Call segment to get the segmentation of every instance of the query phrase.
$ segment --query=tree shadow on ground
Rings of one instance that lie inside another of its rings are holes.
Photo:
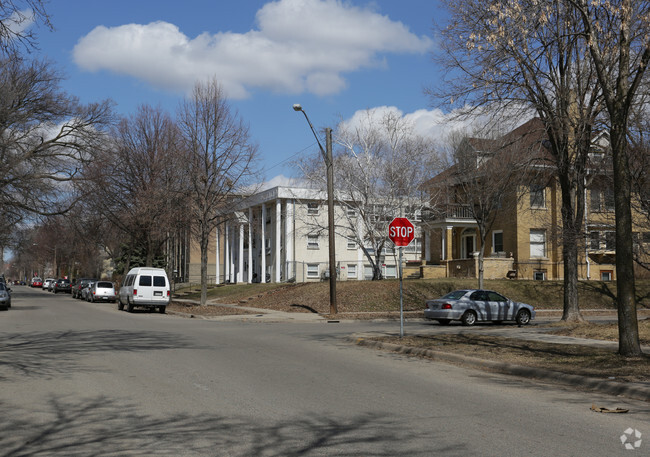
[[[433,432],[425,427],[419,433],[408,427],[400,427],[393,414],[358,414],[348,418],[334,418],[312,414],[291,419],[269,420],[206,414],[175,414],[157,417],[141,413],[136,405],[116,401],[101,396],[88,399],[65,399],[53,397],[38,411],[26,411],[14,405],[0,403],[2,410],[11,412],[0,417],[0,428],[13,432],[0,434],[0,457],[117,455],[124,456],[193,456],[281,456],[292,457],[316,455],[357,456],[367,455],[382,456],[408,455],[413,456],[427,456],[442,453],[446,455],[466,455],[468,450],[462,442],[452,446],[441,444]]]
[[[0,340],[0,365],[3,369],[4,376],[0,376],[0,380],[7,379],[11,369],[16,376],[48,378],[56,374],[65,373],[82,368],[79,359],[80,355],[97,352],[131,352],[161,350],[173,348],[194,348],[187,339],[166,332],[139,331],[137,332],[107,329],[90,331],[62,331],[3,334]]]

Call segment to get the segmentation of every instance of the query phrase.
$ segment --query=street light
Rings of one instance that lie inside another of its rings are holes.
[[[332,148],[332,132],[331,128],[326,128],[326,152],[323,148],[311,122],[300,104],[294,104],[292,109],[303,113],[317,141],[321,154],[326,165],[327,173],[328,212],[329,264],[330,303],[330,314],[337,314],[336,284],[336,278],[337,274],[336,267],[335,243],[334,209],[333,192],[333,171]]]

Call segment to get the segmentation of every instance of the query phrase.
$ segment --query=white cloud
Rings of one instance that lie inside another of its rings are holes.
[[[211,34],[205,33],[191,39],[174,25],[166,22],[155,22],[148,24],[129,24],[111,28],[99,26],[80,39],[73,51],[75,61],[81,68],[91,71],[106,70],[135,77],[155,86],[171,90],[187,91],[197,80],[217,76],[230,98],[245,98],[256,88],[294,94],[309,92],[320,95],[337,93],[346,86],[344,74],[364,68],[383,65],[382,55],[386,53],[423,53],[430,49],[433,41],[427,37],[413,35],[406,26],[370,9],[352,6],[339,0],[280,0],[265,4],[256,14],[257,29],[242,34],[229,32]]]
[[[411,113],[406,113],[394,106],[382,106],[364,110],[358,110],[350,118],[342,121],[347,128],[354,128],[368,124],[368,115],[370,115],[370,122],[378,124],[385,115],[389,114],[401,118],[411,125],[415,134],[430,139],[435,143],[441,145],[447,142],[449,134],[455,131],[465,132],[469,133],[484,127],[491,122],[496,122],[492,117],[480,115],[480,110],[475,110],[476,117],[460,116],[458,110],[446,113],[439,109],[428,110],[424,109],[417,110]],[[527,121],[534,116],[534,113],[518,110],[519,116],[515,118],[506,117],[507,113],[503,113],[499,126],[504,133]]]

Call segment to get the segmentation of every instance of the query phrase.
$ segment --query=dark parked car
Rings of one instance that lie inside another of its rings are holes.
[[[5,283],[0,283],[0,307],[7,309],[11,308],[11,293],[10,295],[11,289],[7,287]]]
[[[530,305],[513,301],[494,291],[472,289],[468,290],[458,290],[447,294],[439,299],[427,300],[424,314],[426,318],[436,320],[443,325],[449,324],[453,320],[460,320],[463,325],[470,326],[479,321],[490,321],[499,323],[503,321],[515,321],[520,325],[528,324],[535,316],[534,308]]]
[[[53,288],[53,292],[55,293],[62,292],[67,293],[71,293],[71,283],[69,279],[59,279],[54,283]]]
[[[72,289],[71,293],[73,298],[77,298],[80,299],[81,297],[81,292],[83,288],[87,286],[88,282],[93,281],[95,280],[91,278],[78,278],[73,281],[72,285]]]
[[[83,300],[88,300],[88,294],[90,293],[92,285],[97,281],[95,280],[89,280],[83,282],[83,285],[78,297],[79,298]]]

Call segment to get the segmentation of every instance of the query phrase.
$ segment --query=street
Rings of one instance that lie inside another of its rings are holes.
[[[99,455],[132,456],[512,456],[605,456],[650,454],[650,403],[624,399],[453,366],[355,346],[345,341],[345,337],[356,332],[399,331],[399,322],[313,323],[272,323],[200,320],[140,311],[130,314],[109,303],[93,304],[27,287],[13,286],[12,309],[0,312],[0,456],[80,456]],[[628,428],[643,433],[640,447],[627,451],[621,437]],[[590,411],[592,405],[631,410],[626,414],[601,414]],[[428,324],[406,322],[407,333]]]

